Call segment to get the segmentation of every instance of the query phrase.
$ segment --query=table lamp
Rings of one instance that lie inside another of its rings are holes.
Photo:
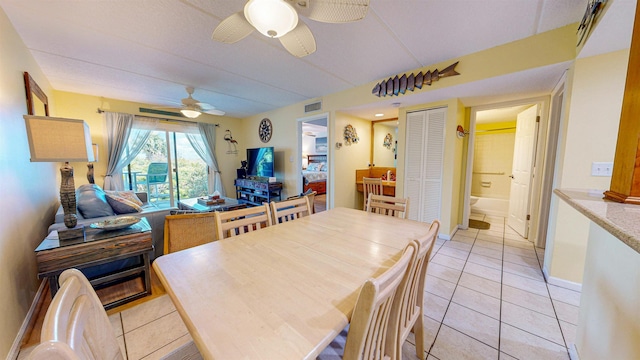
[[[87,177],[89,184],[95,184],[94,175],[94,166],[92,162],[89,162],[87,165],[88,170],[87,171]],[[92,147],[92,148],[94,156],[94,162],[98,162],[99,161],[98,154],[98,145],[94,143],[93,142]]]
[[[64,213],[64,222],[68,229],[58,231],[59,240],[64,240],[84,237],[84,227],[77,225],[75,188],[73,173],[73,169],[68,162],[94,161],[93,149],[88,125],[83,120],[24,115],[30,150],[31,162],[65,162],[60,169],[61,175],[60,198]]]

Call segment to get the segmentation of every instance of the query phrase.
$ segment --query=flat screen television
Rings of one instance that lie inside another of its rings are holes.
[[[274,147],[264,147],[262,148],[255,148],[247,149],[247,175],[250,176],[274,177]]]

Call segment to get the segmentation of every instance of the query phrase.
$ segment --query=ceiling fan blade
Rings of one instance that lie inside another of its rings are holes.
[[[216,115],[220,116],[225,115],[225,112],[217,109],[211,109],[209,110],[203,111],[208,114]]]
[[[309,9],[305,11],[308,18],[316,21],[328,23],[342,23],[351,22],[363,19],[366,15],[369,8],[369,0],[309,0]]]
[[[235,13],[222,21],[215,29],[212,35],[212,39],[220,42],[229,44],[234,43],[244,38],[253,32],[254,28],[245,18],[243,11]]]
[[[210,104],[206,103],[198,102],[197,105],[204,111],[206,111],[211,110],[216,108]]]
[[[298,24],[293,30],[281,37],[279,39],[281,43],[288,52],[297,57],[304,57],[316,51],[316,45],[315,38],[306,24],[299,19]]]

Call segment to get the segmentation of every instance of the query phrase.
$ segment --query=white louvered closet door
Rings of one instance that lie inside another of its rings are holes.
[[[405,196],[410,198],[411,203],[409,215],[410,219],[426,222],[430,222],[440,218],[444,147],[444,136],[447,108],[439,108],[423,111],[407,113],[406,159],[405,174]]]

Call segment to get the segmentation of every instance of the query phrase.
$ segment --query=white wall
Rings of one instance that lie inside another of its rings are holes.
[[[599,226],[590,221],[586,264],[576,339],[576,347],[581,360],[620,359],[640,359],[640,285],[640,254]]]
[[[569,86],[569,116],[561,130],[559,142],[558,169],[554,188],[573,188],[605,190],[609,187],[611,178],[591,176],[591,162],[613,161],[617,138],[625,82],[629,51],[623,50],[615,52],[577,60],[573,68]],[[561,203],[554,194],[552,201],[544,266],[546,271],[550,276],[578,283],[582,282],[586,251],[588,220],[567,205]]]
[[[37,278],[37,274],[34,250],[47,234],[48,225],[53,222],[53,216],[58,203],[59,171],[59,164],[51,163],[31,163],[23,116],[26,112],[25,91],[22,71],[28,71],[52,102],[50,86],[28,50],[13,28],[2,9],[0,9],[0,54],[2,54],[2,66],[0,66],[0,174],[2,181],[0,188],[0,197],[3,205],[0,209],[0,263],[2,267],[0,274],[0,307],[2,314],[0,325],[0,358],[6,357],[31,304],[40,282]],[[51,104],[51,115],[55,115],[55,104]]]

